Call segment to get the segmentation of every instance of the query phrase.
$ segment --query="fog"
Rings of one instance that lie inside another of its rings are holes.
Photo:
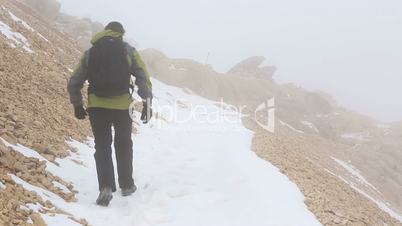
[[[311,90],[319,89],[330,93],[341,105],[384,121],[402,120],[402,2],[398,0],[375,1],[371,0],[342,0],[334,1],[312,0],[296,1],[284,0],[280,1],[266,0],[182,0],[160,1],[154,0],[142,1],[116,0],[112,1],[102,0],[62,0],[62,11],[75,15],[86,17],[105,23],[112,20],[119,20],[125,25],[128,35],[138,42],[140,49],[152,47],[161,50],[170,57],[189,58],[205,62],[207,55],[211,54],[208,62],[218,71],[225,72],[241,60],[254,55],[263,55],[268,59],[266,63],[278,66],[278,71],[275,75],[275,80],[281,82],[292,82]]]

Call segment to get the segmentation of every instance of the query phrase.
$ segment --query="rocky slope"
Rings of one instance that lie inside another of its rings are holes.
[[[28,7],[17,1],[10,1],[0,0],[0,15],[0,121],[0,137],[10,143],[18,143],[35,149],[45,158],[56,163],[58,158],[62,158],[70,154],[64,140],[73,137],[77,139],[83,138],[89,134],[88,124],[79,123],[73,118],[72,109],[66,97],[66,82],[72,66],[80,56],[79,48],[68,35],[58,30]],[[54,192],[67,201],[74,201],[75,192],[73,186],[56,177],[47,171],[44,163],[35,158],[28,158],[8,147],[0,140],[0,182],[4,189],[0,189],[0,225],[24,225],[29,220],[36,225],[43,225],[43,221],[40,216],[29,208],[29,206],[38,204],[43,207],[39,211],[58,211],[51,203],[45,202],[36,194],[26,190],[12,180],[8,174],[12,173],[35,185]],[[68,188],[68,192],[64,191],[56,186],[56,182]]]
[[[250,123],[249,125],[256,133],[253,143],[254,149],[259,156],[267,160],[277,166],[296,183],[302,190],[306,197],[306,202],[311,210],[324,225],[402,225],[399,221],[393,218],[387,213],[381,210],[377,204],[363,195],[362,191],[354,189],[353,186],[367,186],[362,184],[351,175],[344,171],[345,169],[335,164],[331,156],[336,155],[337,151],[346,147],[327,140],[320,140],[310,137],[304,137],[294,133],[290,138],[288,133],[278,132],[274,134],[268,132],[262,129],[256,124]],[[380,200],[384,197],[373,196]]]

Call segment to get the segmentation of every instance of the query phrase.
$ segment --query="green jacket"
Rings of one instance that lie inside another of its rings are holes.
[[[128,54],[127,57],[131,70],[132,75],[136,78],[135,84],[138,86],[138,94],[143,99],[152,98],[152,86],[149,75],[146,69],[146,67],[136,49],[125,42]],[[83,105],[83,99],[81,91],[85,82],[88,80],[88,68],[89,50],[87,50],[81,60],[79,65],[70,79],[68,85],[68,91],[70,95],[70,102],[75,106]],[[102,108],[124,110],[128,109],[133,100],[129,93],[118,96],[108,97],[99,97],[89,92],[88,95],[88,108]],[[92,45],[98,40],[104,37],[122,37],[122,34],[111,30],[105,30],[95,35],[91,41]]]

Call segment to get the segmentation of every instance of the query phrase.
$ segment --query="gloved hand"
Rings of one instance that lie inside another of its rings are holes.
[[[147,124],[150,120],[152,118],[152,114],[153,114],[151,106],[152,104],[152,100],[148,98],[148,99],[145,100],[147,101],[143,101],[143,108],[141,116],[141,122],[142,120],[143,124]]]
[[[87,114],[87,112],[82,105],[78,106],[75,106],[74,109],[75,117],[78,119],[82,120],[86,118]]]

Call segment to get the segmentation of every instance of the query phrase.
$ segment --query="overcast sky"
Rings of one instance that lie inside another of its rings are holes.
[[[170,57],[189,58],[204,62],[208,53],[212,53],[209,62],[217,71],[225,72],[232,66],[245,58],[260,54],[268,59],[267,63],[276,65],[278,69],[275,79],[280,82],[293,82],[311,90],[318,89],[331,93],[341,105],[384,121],[402,120],[402,1],[398,0],[308,0],[300,1],[283,0],[279,1],[269,0],[164,0],[59,0],[63,3],[62,10],[74,15],[89,17],[104,23],[113,20],[124,22],[128,35],[138,42],[140,49],[151,47],[161,50]]]

